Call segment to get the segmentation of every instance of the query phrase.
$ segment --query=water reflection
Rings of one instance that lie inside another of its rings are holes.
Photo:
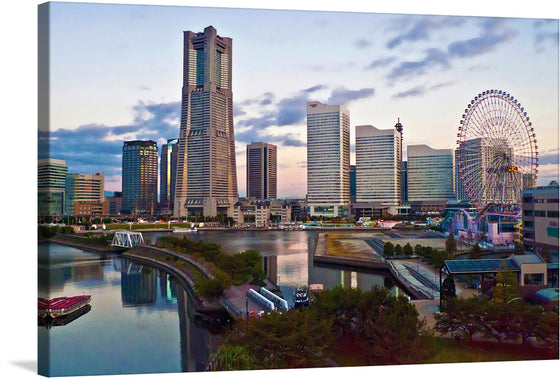
[[[211,353],[216,351],[223,337],[219,334],[220,330],[211,328],[215,335],[208,330],[208,321],[198,316],[191,300],[192,294],[191,290],[183,288],[177,280],[167,273],[157,269],[132,263],[119,257],[101,258],[96,255],[67,247],[53,245],[48,248],[40,246],[39,291],[48,294],[47,298],[88,294],[92,296],[91,307],[49,330],[44,327],[38,328],[40,354],[38,364],[41,371],[51,376],[159,373],[204,370]],[[57,259],[49,259],[48,254],[53,254]]]

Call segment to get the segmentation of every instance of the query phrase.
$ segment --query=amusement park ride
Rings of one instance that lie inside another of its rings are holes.
[[[476,243],[483,240],[495,247],[510,245],[519,240],[519,231],[521,227],[521,196],[523,189],[535,187],[538,170],[538,157],[536,136],[531,122],[520,102],[503,90],[487,90],[476,96],[467,106],[460,122],[458,133],[456,156],[458,189],[458,199],[469,201],[472,206],[470,210],[462,209],[454,214],[451,224],[451,231],[463,241]]]

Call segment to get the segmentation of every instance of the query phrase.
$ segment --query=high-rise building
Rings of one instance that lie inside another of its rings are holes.
[[[45,216],[61,215],[64,213],[65,199],[65,183],[68,172],[68,168],[64,160],[48,158],[38,159],[38,216]]]
[[[65,214],[71,215],[84,214],[92,214],[92,209],[97,210],[101,213],[102,204],[104,200],[104,173],[96,173],[92,175],[88,174],[83,174],[71,173],[66,176],[65,189],[66,193]],[[89,209],[90,211],[79,210],[76,208],[85,209]]]
[[[493,203],[517,203],[521,201],[521,193],[518,188],[531,188],[534,184],[534,178],[528,177],[523,178],[522,172],[505,170],[498,165],[507,164],[503,157],[513,157],[513,148],[502,139],[484,138],[477,138],[462,142],[456,150],[456,195],[458,200],[471,200],[471,197],[482,204]]]
[[[168,139],[167,144],[162,145],[160,163],[160,207],[167,212],[169,210],[173,213],[174,205],[177,165],[178,151],[178,139]]]
[[[326,105],[319,102],[308,102],[307,107],[307,196],[310,216],[342,217],[350,202],[350,117],[349,112],[343,105]]]
[[[370,125],[364,125],[356,126],[356,202],[361,203],[375,203],[389,207],[389,213],[397,215],[399,205],[401,201],[401,176],[402,154],[402,124],[399,131],[398,124],[392,129],[379,129]]]
[[[356,201],[356,165],[351,165],[350,168],[350,201],[353,203],[357,202]]]
[[[260,142],[254,142],[246,146],[246,156],[247,164],[246,169],[247,175],[247,197],[258,200],[273,199],[277,198],[277,145]]]
[[[135,211],[139,213],[150,213],[157,205],[158,154],[157,142],[151,141],[134,140],[136,141],[124,141],[122,160],[122,209],[123,213],[130,213]]]
[[[225,37],[220,37],[212,26],[207,26],[202,33],[184,32],[183,74],[182,102],[178,151],[177,176],[174,210],[175,217],[184,217],[190,215],[213,216],[230,213],[238,198],[233,121],[232,78],[232,39]]]
[[[454,183],[454,154],[453,149],[434,149],[426,145],[409,145],[407,148],[408,162],[407,160],[408,180],[408,199],[410,202],[435,200],[451,200],[455,199]]]
[[[405,203],[408,202],[408,164],[407,160],[402,162],[401,171],[401,202]]]

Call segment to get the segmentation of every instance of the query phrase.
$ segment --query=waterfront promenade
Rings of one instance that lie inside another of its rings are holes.
[[[122,256],[139,262],[159,267],[177,276],[184,286],[194,290],[195,273],[184,266],[180,267],[169,262],[158,259],[165,256],[172,257],[182,260],[195,267],[209,279],[214,279],[214,277],[206,265],[184,254],[177,253],[167,249],[159,248],[152,246],[142,245],[127,251]],[[225,290],[224,294],[219,301],[220,306],[215,303],[210,303],[195,296],[198,310],[202,312],[210,312],[218,310],[220,307],[227,311],[234,317],[244,318],[251,313],[257,314],[263,310],[262,307],[247,297],[247,293],[251,288],[258,292],[260,286],[245,283],[238,286],[232,286]],[[267,281],[267,288],[270,289],[274,285]]]

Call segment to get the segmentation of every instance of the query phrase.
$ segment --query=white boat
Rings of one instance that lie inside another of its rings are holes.
[[[196,232],[198,231],[196,227],[185,228],[183,227],[174,227],[173,230],[174,233],[191,233]]]

